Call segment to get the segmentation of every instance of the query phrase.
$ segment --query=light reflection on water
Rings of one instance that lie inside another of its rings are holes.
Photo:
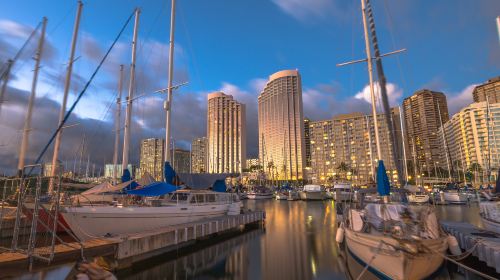
[[[266,210],[266,216],[265,229],[254,230],[173,260],[154,260],[157,263],[146,268],[134,266],[133,270],[118,273],[119,279],[280,279],[349,279],[349,275],[357,275],[363,268],[342,250],[339,249],[335,241],[336,223],[335,207],[333,201],[311,202],[298,201],[250,200],[244,202],[246,208],[253,210]],[[446,220],[470,222],[476,225],[480,225],[477,205],[468,206],[450,205],[436,207],[439,217]],[[461,279],[461,275],[455,273],[451,276],[444,267],[435,279]],[[367,273],[363,279],[372,279],[373,275]],[[349,263],[348,275],[346,273],[346,259]]]

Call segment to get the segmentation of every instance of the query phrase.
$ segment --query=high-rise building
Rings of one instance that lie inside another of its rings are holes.
[[[434,162],[439,162],[443,152],[441,145],[440,135],[438,134],[438,130],[449,118],[446,97],[443,93],[424,89],[416,92],[411,96],[407,98],[403,101],[407,140],[408,144],[408,150],[414,155],[415,154],[418,174],[425,173],[430,174],[434,166]],[[438,115],[440,111],[441,117]]]
[[[500,102],[500,76],[496,77],[488,80],[486,83],[476,86],[473,91],[473,98],[474,102],[483,102],[487,101],[487,96],[488,98],[488,102],[491,104]]]
[[[446,138],[446,142],[449,153],[449,158],[448,163],[446,157],[448,156],[445,152],[445,142],[441,140],[442,150],[442,158],[437,165],[447,170],[449,162],[451,170],[459,170],[471,168],[475,164],[479,164],[482,170],[486,171],[490,165],[490,169],[494,174],[500,166],[500,103],[489,104],[489,119],[488,116],[488,104],[485,102],[475,102],[464,108],[457,113],[447,122],[443,125]],[[443,132],[441,128],[438,132],[442,140]]]
[[[174,150],[173,157],[173,167],[177,174],[178,173],[190,173],[191,165],[191,155],[190,151],[177,148]]]
[[[207,163],[208,156],[207,147],[208,149],[207,138],[205,137],[199,137],[201,138],[196,138],[192,141],[191,156],[191,173],[206,173],[208,170],[208,161]]]
[[[224,173],[241,172],[246,163],[246,120],[245,105],[234,100],[231,95],[227,95],[222,92],[216,92],[208,94],[207,140],[208,138],[208,172],[213,173]]]
[[[105,164],[104,175],[104,177],[108,179],[112,179],[114,175],[114,171],[115,169],[114,164],[110,163],[109,164]],[[123,174],[122,165],[123,164],[117,164],[116,167],[118,179],[120,179]],[[135,176],[135,172],[134,174],[135,169],[136,169],[134,165],[130,164],[129,163],[127,169],[131,172],[132,172],[131,176],[134,178]]]
[[[314,121],[308,122],[309,131],[308,131],[310,139],[309,142],[310,148],[310,166],[308,177],[307,179],[312,181],[314,183],[324,184],[333,182],[335,169],[333,165],[335,153],[334,150],[333,120],[325,120],[321,121]]]
[[[310,121],[308,118],[304,118],[304,137],[305,147],[306,167],[311,167],[311,148],[310,129]]]
[[[139,168],[140,170],[140,174],[138,174],[138,177],[142,177],[146,172],[153,176],[158,181],[162,180],[163,169],[164,161],[164,147],[165,143],[164,139],[150,138],[141,140],[140,157],[140,164]]]
[[[259,138],[259,158],[268,177],[281,180],[293,180],[304,179],[305,157],[304,121],[303,117],[302,94],[301,77],[298,70],[283,70],[271,75],[265,87],[258,98]]]
[[[246,168],[250,168],[260,166],[260,163],[259,158],[247,158],[246,163]]]

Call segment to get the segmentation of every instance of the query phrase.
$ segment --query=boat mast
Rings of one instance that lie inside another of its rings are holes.
[[[389,132],[389,141],[391,141],[392,155],[392,159],[398,173],[398,181],[402,187],[404,183],[401,175],[403,172],[398,160],[399,159],[398,152],[398,144],[396,140],[395,130],[395,126],[393,121],[388,99],[386,84],[386,79],[383,68],[381,56],[379,48],[375,25],[372,8],[369,0],[365,0],[366,2],[366,10],[364,9],[365,13],[367,13],[371,33],[371,37],[373,45],[374,52],[376,65],[376,69],[378,74],[378,80],[381,92],[381,96],[383,107],[385,112],[385,116],[387,128]],[[365,25],[366,30],[366,22]]]
[[[44,41],[47,19],[45,16],[42,21],[42,28],[40,37],[38,43],[37,50],[35,56],[35,63],[34,74],[32,82],[31,90],[31,94],[29,98],[28,107],[25,120],[21,145],[18,164],[18,168],[19,174],[21,174],[25,164],[26,151],[28,147],[29,141],[29,135],[31,128],[31,123],[34,101],[35,103],[36,90],[41,58],[43,50]]]
[[[82,2],[78,0],[78,5],[71,43],[69,60],[68,63],[64,87],[63,99],[60,110],[59,117],[59,125],[63,122],[66,111],[67,100],[70,88],[71,81],[72,71],[74,60],[75,49],[78,36],[78,32],[80,23],[80,19],[83,6]],[[52,195],[54,184],[54,179],[57,173],[57,162],[61,143],[62,133],[62,129],[58,131],[55,140],[54,149],[53,153],[51,169],[51,177],[47,193]]]
[[[401,130],[402,142],[403,159],[403,163],[405,174],[405,181],[408,182],[408,170],[406,152],[405,141],[404,124],[403,120],[402,109],[400,105],[399,107],[399,113]]]
[[[121,100],[123,85],[123,74],[124,66],[120,64],[120,72],[118,88],[118,94],[116,102],[117,104],[115,115],[115,141],[114,145],[113,166],[113,182],[116,184],[118,181],[118,166],[117,168],[118,162],[119,143],[120,137],[120,130],[121,108]]]
[[[361,0],[362,14],[365,42],[365,46],[367,58],[368,71],[369,77],[370,93],[371,99],[372,111],[375,133],[375,137],[377,156],[377,161],[382,159],[381,150],[379,139],[379,134],[377,118],[376,103],[375,95],[374,90],[373,75],[372,60],[370,44],[369,39],[369,35],[367,26],[366,11],[365,4],[365,0]]]
[[[445,128],[443,123],[442,122],[442,118],[440,110],[440,105],[438,100],[437,102],[438,112],[440,125],[442,129],[442,134],[443,142],[445,147],[446,159],[448,171],[448,179],[450,183],[452,179],[450,162],[448,146],[447,141],[445,134]]]
[[[373,156],[372,146],[371,131],[368,116],[365,116],[366,124],[368,132],[369,149],[370,157],[370,166],[372,174],[372,178],[375,183],[375,170]]]
[[[140,9],[136,7],[135,14],[135,18],[133,35],[132,48],[132,61],[130,67],[130,71],[129,88],[128,92],[126,114],[124,132],[124,143],[123,147],[122,168],[123,173],[128,169],[129,153],[130,138],[132,107],[133,98],[134,92],[135,78],[136,56],[137,40],[139,19],[140,13]]]
[[[175,8],[176,0],[172,0],[171,5],[171,13],[170,30],[169,55],[168,76],[167,99],[164,106],[166,113],[166,124],[165,147],[165,162],[170,162],[172,157],[170,151],[171,131],[171,113],[173,82],[173,72],[174,54],[174,50],[175,12]]]

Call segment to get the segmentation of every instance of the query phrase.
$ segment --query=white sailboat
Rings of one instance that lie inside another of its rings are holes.
[[[354,198],[353,197],[352,186],[350,183],[335,183],[333,189],[330,189],[331,197],[336,201],[349,201]]]
[[[369,18],[372,38],[375,50],[375,59],[380,80],[385,84],[385,79],[382,68],[371,7],[368,0],[361,0],[362,13],[367,59],[362,61],[367,61],[370,86],[371,100],[377,150],[378,167],[376,179],[377,183],[377,192],[382,199],[380,203],[370,203],[364,204],[364,194],[373,190],[361,190],[357,192],[360,197],[357,204],[348,205],[343,216],[343,221],[337,232],[336,240],[340,243],[344,241],[348,252],[356,261],[367,268],[377,276],[384,279],[422,279],[428,277],[438,269],[443,262],[443,255],[448,248],[447,237],[440,228],[436,215],[431,207],[420,208],[418,213],[399,202],[390,202],[390,183],[381,157],[380,140],[378,133],[377,115],[373,84],[371,46],[370,48],[367,18]],[[381,85],[382,100],[387,101],[384,85]],[[412,226],[418,223],[418,227]]]
[[[226,215],[236,215],[240,213],[241,203],[236,193],[222,193],[205,190],[178,190],[164,199],[146,200],[149,205],[109,206],[96,206],[64,207],[61,211],[64,219],[76,236],[81,240],[85,240],[104,236],[108,237],[123,234],[129,234],[151,230],[169,226],[197,221],[202,219]]]

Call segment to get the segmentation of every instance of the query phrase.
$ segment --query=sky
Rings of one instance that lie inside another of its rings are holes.
[[[173,94],[173,136],[177,147],[188,148],[192,138],[206,135],[206,94],[213,91],[223,91],[247,106],[248,158],[258,155],[257,118],[257,97],[271,74],[284,69],[298,69],[302,76],[304,115],[313,120],[327,119],[337,114],[359,111],[369,112],[370,104],[366,63],[340,67],[335,64],[366,57],[359,1],[325,0],[255,0],[227,1],[177,0],[174,69],[174,84],[189,82]],[[383,59],[391,105],[397,105],[417,90],[424,88],[444,92],[447,96],[451,115],[472,102],[471,92],[474,86],[500,74],[500,41],[494,18],[500,14],[500,2],[496,0],[446,0],[440,1],[372,0],[381,53],[407,48],[406,52],[387,57]],[[151,93],[167,86],[170,0],[111,0],[107,1],[89,0],[84,2],[68,107],[72,104],[124,24],[136,7],[140,7],[135,95],[147,94],[135,101],[133,109],[131,160],[137,164],[140,138],[164,137],[165,115],[163,108],[164,95]],[[48,18],[47,34],[43,52],[27,162],[36,158],[56,128],[77,3],[71,0],[17,0],[0,3],[0,65],[13,56],[44,16]],[[61,159],[72,167],[81,158],[99,166],[112,160],[114,137],[114,120],[120,63],[125,67],[123,96],[128,95],[133,25],[131,20],[74,112],[68,123],[76,125],[64,130]],[[37,43],[33,40],[14,67],[0,115],[0,172],[10,172],[15,169],[34,66],[32,58]],[[43,159],[50,161],[52,150]]]

